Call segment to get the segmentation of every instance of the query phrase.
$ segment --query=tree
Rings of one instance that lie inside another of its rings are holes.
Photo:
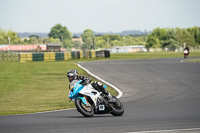
[[[174,39],[170,38],[168,41],[168,43],[167,47],[171,50],[175,51],[180,45],[180,43]]]
[[[99,36],[95,38],[95,45],[96,43],[95,47],[98,48],[104,48],[106,43],[106,41],[101,37],[103,36]]]
[[[18,44],[22,41],[21,40],[18,36],[16,32],[11,31],[13,30],[8,30],[6,33],[6,30],[0,29],[0,44],[9,44],[9,39],[7,38],[10,38],[10,44]]]
[[[30,39],[32,42],[32,44],[38,44],[38,39],[35,37],[31,37]]]
[[[55,39],[51,37],[51,39],[50,37],[48,42],[51,43],[61,43],[60,39],[56,38]]]
[[[108,40],[106,41],[110,40],[108,41],[120,40],[121,39],[120,35],[117,35],[107,34],[102,36],[104,40]]]
[[[154,48],[159,48],[163,46],[163,45],[167,45],[165,43],[168,38],[166,29],[163,29],[157,28],[155,29],[154,29],[152,33],[148,36],[147,43],[146,47],[149,48],[153,47]]]
[[[93,48],[94,49],[95,48],[94,43],[95,43],[95,39],[94,32],[92,30],[88,29],[86,29],[81,36],[84,43],[83,42],[82,49],[92,49]]]
[[[29,38],[34,37],[38,39],[39,38],[41,38],[37,35],[30,35]]]
[[[74,48],[75,47],[76,49],[80,49],[81,47],[81,42],[79,41],[73,41],[72,43]]]
[[[146,48],[148,49],[152,47],[153,48],[160,48],[161,46],[160,42],[158,38],[153,36],[149,36],[147,42]]]
[[[179,42],[182,47],[184,46],[184,44],[185,42],[187,46],[195,46],[195,40],[193,36],[185,29],[181,29],[177,28],[176,37],[178,42]]]
[[[192,28],[188,28],[187,31],[194,37],[196,44],[200,45],[200,27],[194,27]]]
[[[175,50],[180,47],[180,43],[177,41],[176,34],[177,30],[175,29],[167,29],[167,33],[168,39],[164,41],[162,47],[165,48],[169,48],[171,50]]]
[[[0,44],[8,44],[8,39],[6,34],[7,34],[5,30],[1,29],[0,30]]]
[[[148,48],[148,49],[152,47],[155,48],[161,47],[161,42],[166,39],[166,34],[164,33],[166,33],[164,29],[163,29],[158,28],[154,29],[152,33],[148,36],[146,48]]]
[[[63,41],[69,39],[67,40],[71,40],[71,35],[69,31],[68,31],[66,26],[62,26],[61,24],[56,24],[53,28],[52,26],[50,33],[49,32],[48,36],[53,38],[56,39],[54,38],[59,38],[62,43]]]
[[[123,45],[122,41],[117,40],[113,40],[111,43],[112,46],[123,46]]]
[[[63,41],[63,47],[67,49],[71,49],[73,46],[73,44],[71,40],[67,39]]]

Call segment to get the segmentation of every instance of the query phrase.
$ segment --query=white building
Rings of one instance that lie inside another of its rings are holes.
[[[130,46],[114,46],[111,48],[106,49],[110,51],[110,53],[124,53],[139,52],[147,52],[147,48],[146,50],[145,46],[141,45],[134,45]]]

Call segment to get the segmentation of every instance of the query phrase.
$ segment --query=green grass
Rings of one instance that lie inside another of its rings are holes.
[[[187,59],[185,60],[183,61],[185,62],[200,62],[200,59]]]
[[[69,108],[74,108],[74,103],[72,102],[69,103],[68,94],[69,90],[68,89],[69,84],[68,80],[66,76],[67,71],[71,69],[77,69],[80,75],[85,75],[90,77],[87,73],[75,65],[75,61],[61,61],[59,62],[29,62],[25,63],[13,62],[8,62],[0,63],[0,115],[20,114],[37,112],[53,110],[57,110]],[[118,93],[112,89],[108,88],[114,96]]]
[[[46,62],[29,62],[25,63],[13,62],[0,62],[0,115],[22,114],[54,110],[57,110],[69,108],[74,108],[74,103],[72,102],[69,103],[68,94],[69,90],[68,89],[69,83],[66,76],[67,71],[71,69],[76,69],[79,71],[79,75],[85,75],[91,78],[88,74],[77,66],[74,64],[80,61],[108,60],[111,59],[141,59],[164,58],[168,58],[179,57],[183,58],[183,52],[154,52],[152,53],[129,53],[111,54],[111,58],[86,59],[66,61]],[[199,50],[195,51],[191,51],[189,57],[196,56],[200,56],[200,51]],[[116,91],[110,88],[107,89],[114,95],[117,95]],[[96,79],[92,78],[93,82]]]

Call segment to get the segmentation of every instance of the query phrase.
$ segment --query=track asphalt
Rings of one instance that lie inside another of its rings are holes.
[[[129,132],[160,131],[160,130],[180,132],[200,132],[200,63],[181,62],[182,58],[176,58],[172,59],[156,59],[134,60],[123,60],[103,61],[87,62],[81,63],[81,65],[99,77],[118,87],[123,92],[123,96],[119,99],[123,102],[125,108],[125,112],[123,116],[119,117],[114,117],[110,114],[102,115],[96,115],[92,118],[85,118],[74,109],[70,110],[33,114],[6,116],[0,116],[0,133],[69,133],[93,133],[110,132],[114,133]],[[188,130],[178,130],[176,129],[190,129]]]

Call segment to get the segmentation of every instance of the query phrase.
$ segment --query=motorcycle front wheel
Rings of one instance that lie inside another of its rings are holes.
[[[120,100],[114,97],[116,99],[116,103],[112,103],[112,107],[111,105],[112,109],[111,115],[112,114],[114,116],[122,116],[124,112],[124,108],[123,105]]]
[[[77,111],[79,111],[83,116],[88,117],[93,117],[94,113],[94,108],[91,104],[91,106],[87,106],[83,103],[81,99],[76,99],[75,101],[75,105],[77,109]]]

